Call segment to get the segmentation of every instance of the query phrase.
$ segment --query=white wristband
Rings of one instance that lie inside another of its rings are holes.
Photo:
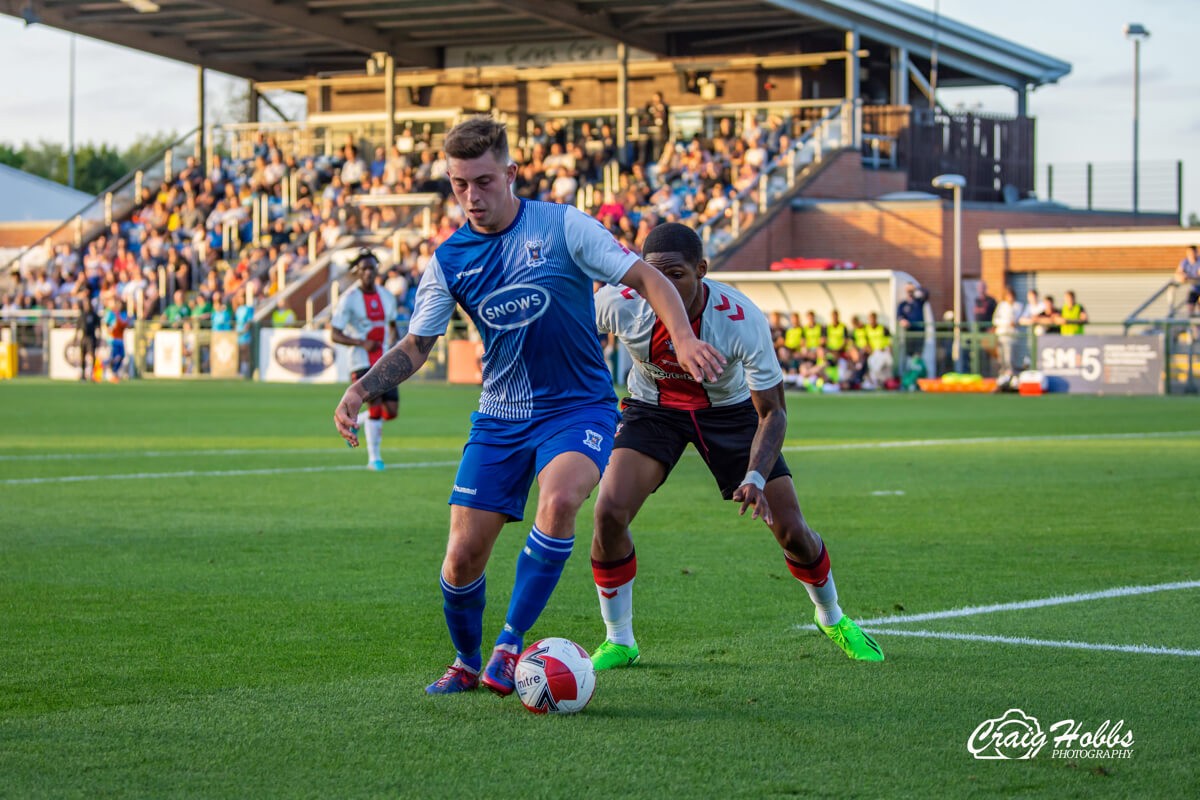
[[[741,485],[751,484],[760,490],[764,488],[766,480],[760,473],[754,470],[752,470],[747,472],[747,473],[743,480]]]

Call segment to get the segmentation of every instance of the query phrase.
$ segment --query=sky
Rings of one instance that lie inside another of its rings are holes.
[[[1195,53],[1200,44],[1200,0],[909,0],[945,16],[1071,63],[1073,71],[1058,82],[1029,94],[1029,113],[1037,118],[1039,194],[1045,194],[1045,164],[1055,165],[1055,198],[1082,203],[1082,164],[1095,162],[1097,200],[1129,197],[1133,133],[1133,45],[1122,35],[1125,24],[1140,21],[1152,34],[1141,46],[1140,156],[1143,205],[1174,206],[1173,161],[1184,160],[1185,181],[1184,215],[1200,212],[1200,71]],[[170,130],[185,132],[196,124],[196,69],[191,66],[81,37],[77,38],[76,141],[127,145],[140,136]],[[69,35],[41,25],[27,27],[18,19],[0,15],[0,77],[6,90],[0,98],[0,143],[46,140],[67,142]],[[947,108],[963,107],[1008,114],[1016,113],[1015,94],[1006,88],[940,89],[939,98]],[[244,82],[209,71],[207,81],[209,109],[221,109]]]

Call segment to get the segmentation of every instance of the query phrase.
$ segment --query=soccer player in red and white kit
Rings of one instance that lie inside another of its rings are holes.
[[[632,631],[632,590],[637,560],[629,525],[645,501],[666,479],[690,442],[701,454],[725,499],[741,503],[740,514],[753,507],[752,518],[764,520],[781,546],[789,571],[804,585],[815,607],[816,625],[852,659],[881,662],[884,657],[878,644],[841,611],[825,544],[805,521],[781,449],[787,426],[783,378],[765,315],[739,291],[708,278],[700,237],[685,224],[665,223],[652,230],[644,244],[642,260],[661,271],[679,291],[697,338],[712,345],[729,360],[724,373],[714,382],[697,383],[678,364],[670,337],[645,300],[627,288],[605,286],[595,295],[599,331],[617,335],[635,360],[627,382],[631,397],[624,400],[609,467],[601,482],[596,508],[591,562],[608,636],[591,657],[596,670],[632,665],[641,657]]]
[[[360,279],[340,299],[331,321],[331,337],[333,342],[351,347],[352,381],[358,381],[397,340],[395,325],[397,301],[386,288],[376,283],[378,259],[370,249],[364,248],[349,263]],[[368,408],[360,412],[357,419],[358,430],[365,430],[368,453],[368,469],[378,471],[386,469],[381,457],[382,422],[397,418],[399,399],[398,389],[394,387],[372,401]]]

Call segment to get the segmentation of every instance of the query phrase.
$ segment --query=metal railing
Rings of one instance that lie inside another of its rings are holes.
[[[381,111],[345,114],[318,114],[306,121],[280,122],[234,123],[210,127],[206,133],[209,152],[223,153],[235,159],[253,159],[257,135],[261,133],[274,139],[283,154],[300,158],[336,155],[348,135],[357,146],[365,143],[384,145],[386,137],[386,113]],[[449,108],[398,109],[396,131],[398,138],[410,133],[415,148],[416,142],[424,142],[436,149],[440,147],[445,132],[464,116],[462,108]],[[369,161],[373,154],[362,152],[360,147],[359,156]]]
[[[1171,278],[1148,299],[1129,315],[1124,322],[1126,329],[1136,325],[1153,324],[1155,320],[1142,317],[1143,313],[1152,306],[1165,294],[1167,301],[1167,318],[1175,318],[1186,315],[1182,314],[1185,306],[1189,290],[1197,284],[1190,282],[1180,283]]]
[[[745,229],[774,208],[777,200],[791,190],[804,172],[821,163],[829,153],[843,148],[856,146],[855,133],[862,129],[850,117],[860,112],[860,105],[843,102],[829,111],[818,123],[807,131],[785,152],[781,153],[762,167],[753,180],[734,195],[726,209],[699,226],[698,231],[705,243],[707,253],[710,259],[719,254],[737,240]]]
[[[1161,214],[1171,214],[1183,219],[1183,161],[1142,161],[1139,167],[1137,208],[1134,207],[1133,176],[1130,164],[1125,162],[1075,163],[1045,164],[1041,170],[1042,180],[1036,191],[1041,198],[1091,210]]]
[[[909,358],[920,355],[928,378],[950,373],[967,373],[995,379],[1001,375],[1003,342],[988,325],[967,321],[958,326],[951,322],[926,323],[924,330],[915,334],[898,331],[893,340],[893,352],[896,368],[902,375]],[[1197,393],[1200,389],[1200,319],[1176,318],[1130,320],[1119,322],[1089,322],[1085,324],[1085,334],[1121,336],[1161,336],[1163,340],[1164,368],[1164,389],[1166,393]],[[1010,338],[1013,373],[1039,368],[1039,336],[1035,327],[1022,325]],[[957,360],[954,353],[955,327],[959,328],[959,351]]]
[[[143,189],[155,190],[165,183],[169,183],[196,151],[187,140],[195,138],[198,129],[193,129],[148,158],[136,168],[109,186],[86,205],[53,230],[23,250],[13,259],[3,266],[3,271],[18,271],[25,267],[41,266],[38,257],[39,251],[62,244],[68,244],[77,250],[110,228],[113,221],[121,219],[139,206]]]

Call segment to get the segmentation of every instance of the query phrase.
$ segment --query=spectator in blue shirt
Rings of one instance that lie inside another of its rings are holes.
[[[234,324],[238,335],[237,339],[239,352],[239,369],[242,377],[250,377],[252,370],[251,352],[252,336],[252,322],[254,315],[254,306],[245,303],[243,295],[239,293],[233,295],[234,315]]]
[[[384,147],[376,147],[375,152],[375,157],[369,167],[371,178],[379,178],[382,180],[387,167],[386,153]]]
[[[211,313],[211,327],[212,331],[229,331],[233,330],[233,315],[226,303],[220,291],[213,293],[213,309]]]

